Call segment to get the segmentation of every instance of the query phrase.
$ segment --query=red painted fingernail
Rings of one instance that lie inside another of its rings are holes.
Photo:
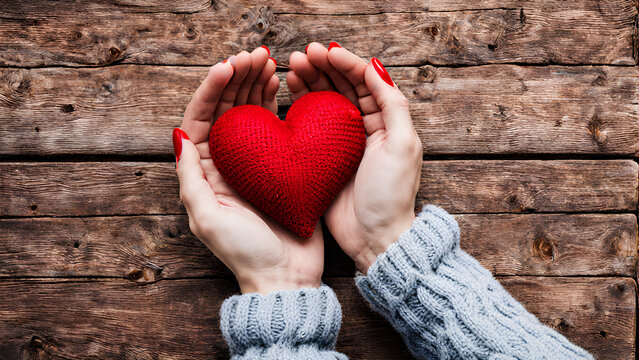
[[[277,67],[277,62],[274,58],[270,57],[268,58],[271,59],[274,63]]]
[[[177,167],[177,163],[179,160],[181,155],[182,149],[182,140],[184,139],[189,140],[188,136],[182,129],[178,128],[174,128],[173,133],[172,139],[173,141],[174,151],[176,158],[176,169]]]
[[[228,62],[228,59],[226,59],[221,62],[221,63],[225,63]]]
[[[329,45],[328,51],[329,51],[333,48],[341,48],[341,47],[338,43],[334,42],[330,42]]]
[[[267,50],[269,57],[271,53],[269,48],[265,45],[261,45],[261,47]]]
[[[379,75],[388,85],[393,86],[394,86],[394,84],[389,74],[380,61],[376,58],[371,58],[371,64],[372,62],[374,68]]]
[[[305,52],[306,54],[310,45],[310,43],[306,45],[308,46],[305,47]]]

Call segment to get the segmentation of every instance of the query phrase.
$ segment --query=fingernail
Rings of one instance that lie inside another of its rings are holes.
[[[379,75],[388,85],[393,86],[394,86],[394,84],[389,74],[380,61],[376,58],[371,58],[371,64],[372,62],[374,68]]]
[[[181,155],[182,149],[182,143],[183,139],[189,140],[188,136],[182,129],[178,128],[174,128],[173,133],[172,139],[173,141],[174,151],[176,158],[176,169],[177,167],[177,163],[179,160]]]
[[[277,62],[274,58],[270,57],[268,58],[271,59],[274,63],[277,67]]]
[[[338,43],[334,42],[330,42],[329,45],[328,51],[329,51],[333,48],[341,48],[341,47]]]
[[[268,53],[269,57],[271,53],[269,48],[265,45],[261,45],[260,47],[265,48]]]
[[[310,45],[310,43],[306,45],[305,49],[305,53],[309,52],[308,51],[308,49]]]
[[[230,63],[230,64],[234,66],[236,61],[236,56],[234,55],[230,57],[229,56],[228,60]]]

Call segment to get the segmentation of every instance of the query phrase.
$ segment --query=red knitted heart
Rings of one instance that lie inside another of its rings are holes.
[[[244,105],[232,108],[219,118],[211,128],[209,142],[212,158],[221,175],[235,191],[254,205],[301,237],[310,237],[318,220],[332,200],[349,180],[357,168],[364,152],[366,137],[361,115],[358,109],[345,97],[335,92],[311,92],[296,100],[287,112],[286,120],[282,121],[270,111],[255,105]]]

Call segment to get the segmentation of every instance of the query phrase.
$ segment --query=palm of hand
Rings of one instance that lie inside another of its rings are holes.
[[[256,104],[277,113],[276,93],[279,86],[279,80],[275,74],[275,64],[269,61],[266,51],[260,47],[250,54],[243,52],[230,59],[232,64],[219,64],[213,67],[193,98],[185,113],[182,128],[188,134],[199,154],[202,174],[222,211],[213,211],[212,206],[189,212],[189,218],[192,231],[235,273],[243,292],[266,292],[276,287],[285,288],[290,285],[281,282],[288,281],[304,286],[318,286],[323,268],[323,239],[319,224],[310,239],[300,239],[264,214],[238,195],[226,182],[216,168],[211,158],[208,141],[209,130],[215,120],[231,107],[246,104]],[[266,283],[273,284],[269,289]]]
[[[377,255],[384,251],[401,233],[410,227],[414,219],[415,196],[419,184],[421,165],[421,144],[412,125],[406,99],[396,87],[382,80],[379,71],[359,57],[340,47],[328,50],[318,43],[310,43],[306,54],[295,52],[290,56],[291,71],[287,76],[288,85],[295,100],[309,91],[331,90],[340,92],[361,109],[368,137],[364,156],[355,175],[333,202],[325,214],[326,224],[343,250],[356,262],[357,267],[365,272]]]

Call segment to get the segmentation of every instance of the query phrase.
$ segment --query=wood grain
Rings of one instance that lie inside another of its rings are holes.
[[[426,154],[511,154],[515,153],[576,154],[613,154],[639,155],[639,75],[637,68],[626,68],[601,66],[569,67],[547,66],[542,67],[500,66],[488,66],[457,68],[439,68],[428,66],[420,68],[400,68],[390,74],[410,100],[414,122]]]
[[[635,211],[637,207],[637,190],[638,164],[631,160],[555,160],[549,161],[527,160],[455,160],[451,161],[424,161],[420,190],[417,196],[418,207],[426,203],[435,203],[453,213],[525,212],[570,212]],[[173,163],[146,162],[28,162],[24,163],[0,163],[0,193],[12,195],[0,197],[0,216],[33,216],[52,215],[57,216],[163,214],[185,213],[178,196],[178,185]]]
[[[628,160],[576,160],[552,161],[526,160],[522,161],[502,160],[459,160],[455,161],[427,161],[423,164],[420,188],[417,198],[418,206],[429,203],[437,204],[454,213],[497,212],[576,212],[599,211],[635,211],[637,204],[637,185],[638,163]]]
[[[76,359],[91,357],[151,359],[160,358],[182,359],[207,358],[227,358],[227,351],[219,330],[219,306],[224,299],[236,291],[236,286],[227,280],[199,279],[167,280],[141,287],[127,281],[79,279],[71,280],[27,279],[0,281],[0,297],[7,300],[0,302],[0,352],[9,358],[44,358],[48,356]],[[631,359],[635,352],[636,289],[632,278],[554,278],[508,277],[499,279],[507,289],[545,323],[557,329],[571,340],[589,350],[599,359]],[[356,290],[352,279],[328,279],[328,284],[335,289],[343,308],[344,317],[337,348],[353,359],[405,359],[409,357],[398,335],[379,317],[371,312]]]
[[[187,217],[183,215],[164,216],[0,219],[0,277],[119,277],[142,283],[154,282],[163,279],[194,277],[234,277],[190,231]],[[633,214],[524,214],[470,215],[456,215],[461,229],[461,246],[496,275],[605,276],[635,276],[637,261],[637,220]],[[351,276],[356,272],[353,263],[341,250],[331,237],[326,239],[325,277]]]
[[[0,65],[24,67],[64,65],[71,66],[85,65],[98,66],[121,63],[176,65],[206,65],[219,61],[233,53],[265,44],[269,45],[280,64],[293,50],[302,50],[309,41],[327,42],[336,41],[365,57],[375,56],[388,65],[407,65],[436,64],[474,65],[491,63],[580,64],[636,65],[634,39],[637,10],[632,0],[589,0],[574,2],[537,0],[517,3],[513,8],[497,6],[490,9],[478,4],[478,10],[448,10],[413,13],[397,12],[367,13],[376,9],[356,4],[343,14],[317,15],[281,12],[296,9],[278,9],[279,2],[264,2],[259,6],[248,6],[244,3],[221,2],[195,13],[135,12],[139,7],[117,5],[102,1],[97,8],[84,2],[73,1],[74,6],[57,6],[57,2],[41,3],[39,11],[24,11],[34,6],[4,5],[5,16],[0,26]],[[201,8],[202,2],[198,0],[194,8]],[[82,12],[82,17],[71,16]],[[182,1],[175,5],[181,7]]]
[[[558,66],[536,67],[505,65],[488,65],[479,67],[457,68],[390,68],[392,77],[409,99],[414,122],[423,144],[425,154],[611,154],[639,156],[639,69],[632,67],[584,66],[574,67]],[[173,151],[170,139],[171,129],[180,125],[183,112],[191,96],[208,71],[203,67],[163,67],[123,65],[96,69],[47,68],[43,69],[0,69],[0,156],[25,155],[39,156],[80,154],[171,156]],[[286,85],[282,84],[278,100],[283,106],[291,103]]]

